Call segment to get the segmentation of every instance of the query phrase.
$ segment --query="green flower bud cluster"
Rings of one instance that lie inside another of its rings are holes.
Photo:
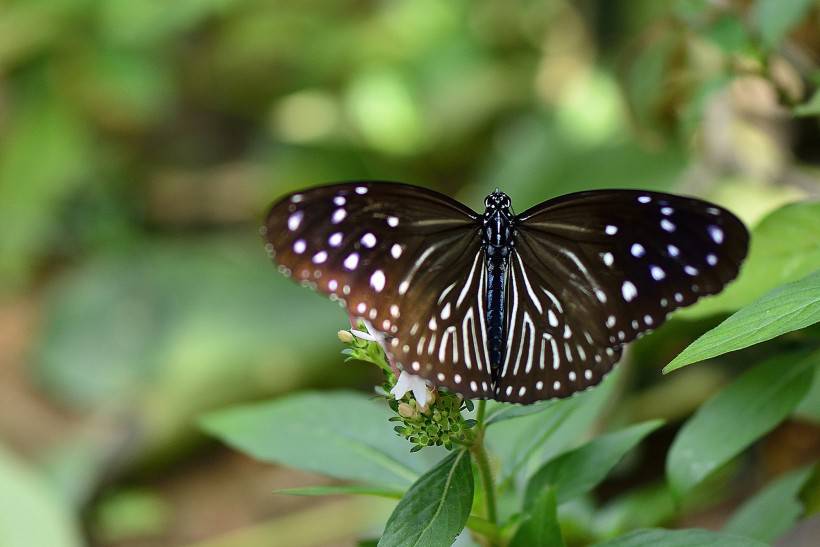
[[[472,401],[462,399],[460,395],[432,390],[432,397],[426,408],[421,407],[409,392],[402,400],[390,399],[390,406],[398,415],[389,419],[394,422],[401,422],[393,428],[399,435],[405,437],[413,446],[410,452],[415,452],[426,446],[442,446],[451,450],[455,444],[470,444],[473,434],[472,428],[475,424],[475,420],[465,420],[462,413],[463,410],[471,411],[473,407]]]

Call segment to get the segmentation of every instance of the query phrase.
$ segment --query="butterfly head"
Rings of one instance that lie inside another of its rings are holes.
[[[508,195],[496,188],[495,191],[488,195],[485,199],[486,214],[491,214],[495,212],[499,212],[509,214],[511,205],[511,201]]]

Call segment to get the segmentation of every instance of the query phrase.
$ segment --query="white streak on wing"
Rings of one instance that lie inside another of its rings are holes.
[[[532,353],[534,341],[534,324],[529,314],[525,311],[523,315],[520,342],[513,370],[513,376],[517,375],[519,367],[522,361],[524,347],[525,337],[529,337],[530,344],[529,351],[530,356]],[[528,367],[531,367],[531,359],[527,357]]]
[[[428,355],[432,355],[434,351],[435,347],[436,338],[436,334],[434,331],[431,336],[430,340],[428,344],[427,351]]]
[[[450,330],[446,329],[442,335],[442,339],[439,348],[438,355],[440,363],[444,363],[446,350],[447,345],[450,334]]]
[[[546,333],[543,336],[548,339],[550,343],[553,363],[553,369],[558,369],[559,365],[559,360],[557,344],[554,338],[550,334]]]
[[[474,345],[476,345],[476,356],[478,360],[478,370],[482,371],[482,363],[487,364],[487,371],[490,371],[490,366],[489,351],[487,343],[486,334],[484,301],[486,280],[486,268],[482,260],[482,268],[479,279],[479,286],[477,294],[478,308],[478,315],[480,327],[478,335],[474,337]],[[483,352],[479,353],[478,343],[479,339],[481,342],[481,348]]]
[[[507,334],[507,346],[506,348],[504,362],[500,376],[505,378],[510,361],[512,344],[515,336],[515,329],[518,325],[516,320],[517,314],[518,296],[517,289],[517,285],[514,281],[509,284],[512,288],[511,300],[512,302],[512,310],[509,316],[511,320],[509,322],[509,331]]]
[[[466,366],[468,370],[472,368],[472,363],[470,355],[470,350],[468,345],[470,337],[469,338],[467,327],[468,321],[472,327],[474,323],[474,311],[472,307],[470,307],[462,320],[462,331],[464,355]],[[479,358],[478,353],[475,357]]]
[[[543,313],[543,309],[541,304],[535,294],[527,276],[525,271],[524,266],[519,254],[515,253],[514,255],[518,262],[520,269],[521,275],[530,298],[537,309],[539,313]]]
[[[437,304],[441,304],[441,303],[450,291],[455,287],[456,283],[457,282],[453,282],[453,283],[444,289],[439,297],[437,301]]]
[[[589,273],[585,267],[573,252],[567,250],[563,248],[559,247],[559,252],[570,258],[576,265],[581,272],[589,279]]]
[[[542,335],[541,341],[541,345],[539,359],[539,365],[541,370],[545,370],[545,353],[546,349],[545,344],[546,344],[544,335],[543,337]]]
[[[458,343],[458,330],[453,326],[449,326],[446,332],[451,332],[453,337],[453,364],[458,363],[459,358]]]
[[[548,296],[555,306],[559,312],[563,313],[563,309],[560,302],[558,300],[554,295],[554,294],[547,289],[542,287],[542,291]]]
[[[431,253],[437,248],[437,245],[433,245],[426,249],[420,256],[416,261],[414,265],[405,277],[399,287],[403,286],[407,287],[416,273],[420,267]],[[400,291],[401,294],[405,294],[404,293]]]
[[[526,363],[525,369],[525,373],[529,373],[532,368],[533,363],[534,359],[534,348],[535,330],[535,326],[531,318],[528,314],[525,314],[525,323],[529,323],[529,346]],[[516,363],[516,370],[518,367],[519,363]],[[522,343],[523,345],[523,338]]]
[[[473,277],[478,263],[483,253],[479,252],[480,253],[476,253],[476,257],[472,266],[467,280],[457,300],[456,305],[457,308],[460,307],[469,290],[471,286]]]
[[[417,344],[416,353],[419,355],[421,355],[423,351],[424,343],[426,339],[426,336],[422,335],[419,339]]]

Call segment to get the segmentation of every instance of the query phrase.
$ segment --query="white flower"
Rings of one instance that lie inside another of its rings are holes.
[[[378,339],[370,333],[362,331],[355,329],[350,329],[350,333],[356,337],[367,341],[378,342]]]
[[[402,398],[408,392],[411,390],[417,402],[421,408],[426,408],[428,401],[428,390],[426,382],[422,377],[410,374],[403,370],[399,376],[397,382],[390,392],[397,400]]]

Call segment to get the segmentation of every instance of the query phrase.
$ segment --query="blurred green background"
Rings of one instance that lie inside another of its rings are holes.
[[[699,195],[729,207],[751,225],[782,203],[820,195],[820,95],[814,95],[820,78],[820,8],[811,0],[706,1],[508,0],[0,0],[0,536],[0,546],[173,546],[292,545],[347,545],[364,530],[378,530],[386,507],[367,500],[285,498],[271,494],[275,488],[322,483],[318,477],[253,462],[197,434],[196,418],[208,410],[305,388],[356,387],[369,391],[378,379],[367,367],[341,363],[335,332],[348,323],[340,308],[288,282],[268,262],[256,230],[267,204],[283,193],[329,180],[392,179],[434,187],[477,207],[495,185],[510,194],[518,211],[557,194],[589,188],[638,187]],[[637,346],[633,378],[620,404],[641,417],[683,418],[731,375],[731,368],[702,367],[663,379],[659,371],[699,327],[681,320]],[[775,472],[820,447],[818,426],[792,423],[782,426],[760,473]],[[720,506],[687,524],[707,526],[723,518]]]

